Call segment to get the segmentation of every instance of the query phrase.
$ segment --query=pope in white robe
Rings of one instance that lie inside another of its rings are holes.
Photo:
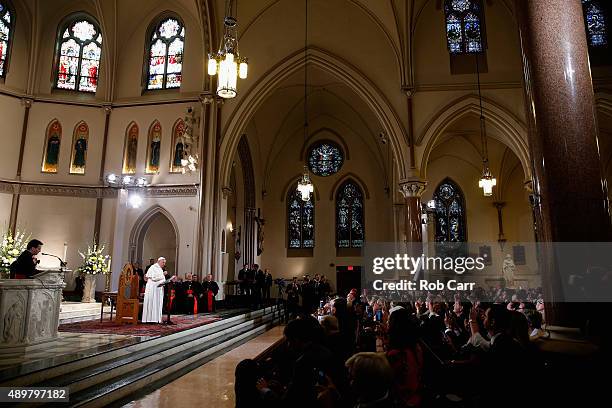
[[[145,323],[161,323],[162,321],[163,300],[164,290],[163,285],[166,280],[163,269],[166,263],[165,258],[160,257],[156,263],[150,266],[145,276],[146,282],[145,292],[143,305],[142,322]]]

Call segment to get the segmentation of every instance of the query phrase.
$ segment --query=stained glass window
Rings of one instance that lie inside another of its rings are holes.
[[[138,125],[133,122],[128,125],[126,132],[126,138],[124,148],[124,155],[122,173],[125,174],[136,174],[136,167],[137,153],[139,130]]]
[[[7,3],[3,1],[0,1],[0,78],[4,78],[6,76],[6,72],[9,49],[13,32],[13,17]]]
[[[447,41],[448,48],[451,54],[478,53],[483,52],[482,29],[483,14],[480,0],[445,0],[446,25]]]
[[[315,209],[314,204],[314,196],[312,193],[308,201],[303,201],[300,194],[296,189],[297,185],[289,190],[287,198],[287,221],[288,247],[293,249],[306,248],[314,248],[315,229],[314,222]]]
[[[308,158],[308,162],[311,172],[316,175],[325,177],[332,175],[338,172],[342,166],[344,160],[343,153],[339,146],[332,142],[326,141],[318,142],[309,149]]]
[[[336,244],[338,248],[360,248],[363,246],[365,237],[364,218],[364,211],[363,194],[359,186],[353,180],[347,180],[341,185],[336,194]]]
[[[182,71],[183,53],[185,37],[185,29],[179,19],[174,17],[169,17],[161,21],[154,29],[149,40],[149,57],[147,73],[147,89],[152,90],[161,89],[180,88],[182,79]]]
[[[56,83],[55,84],[58,89],[72,90],[95,93],[97,89],[100,64],[102,36],[97,24],[89,17],[81,16],[63,25],[60,31],[57,53]]]
[[[449,179],[446,179],[439,185],[434,194],[435,206],[436,231],[435,238],[436,242],[466,242],[466,226],[463,194],[458,185]]]
[[[148,137],[147,154],[147,160],[146,165],[145,172],[149,174],[154,174],[159,172],[160,160],[161,139],[162,135],[162,129],[161,124],[156,119],[151,125],[149,129]]]
[[[176,173],[181,172],[182,168],[181,161],[184,157],[184,152],[188,151],[188,147],[183,137],[185,130],[185,123],[183,119],[178,119],[175,124],[173,129],[172,144],[173,148],[171,158],[170,168],[170,172]]]
[[[590,46],[596,48],[606,46],[608,42],[607,33],[607,22],[605,13],[599,1],[586,0],[582,0],[583,8],[585,16],[585,21],[588,40]]]
[[[62,132],[62,128],[60,122],[56,119],[52,121],[47,127],[44,150],[42,168],[42,172],[49,173],[57,173],[59,162],[60,147]]]
[[[84,174],[86,165],[89,133],[88,125],[84,122],[81,122],[76,125],[73,137],[73,145],[72,149],[70,173],[73,174]]]

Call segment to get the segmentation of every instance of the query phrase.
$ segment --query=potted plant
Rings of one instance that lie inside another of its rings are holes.
[[[88,246],[86,254],[79,251],[79,255],[83,258],[83,264],[76,271],[84,276],[84,285],[83,296],[81,301],[87,303],[95,302],[96,277],[100,274],[106,274],[110,273],[111,257],[105,253],[105,245],[99,246],[95,242],[90,246]]]

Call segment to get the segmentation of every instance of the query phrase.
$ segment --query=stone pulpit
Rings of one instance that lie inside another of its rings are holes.
[[[40,272],[31,279],[0,279],[0,353],[12,352],[24,349],[29,346],[54,340],[58,335],[59,314],[62,297],[62,290],[66,285],[64,281],[64,271],[56,270],[46,270]]]

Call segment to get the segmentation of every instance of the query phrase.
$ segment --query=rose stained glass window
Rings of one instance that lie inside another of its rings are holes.
[[[326,177],[334,174],[338,172],[342,166],[344,161],[343,153],[339,146],[332,142],[326,141],[319,142],[311,147],[308,154],[308,164],[311,172],[316,175]]]

